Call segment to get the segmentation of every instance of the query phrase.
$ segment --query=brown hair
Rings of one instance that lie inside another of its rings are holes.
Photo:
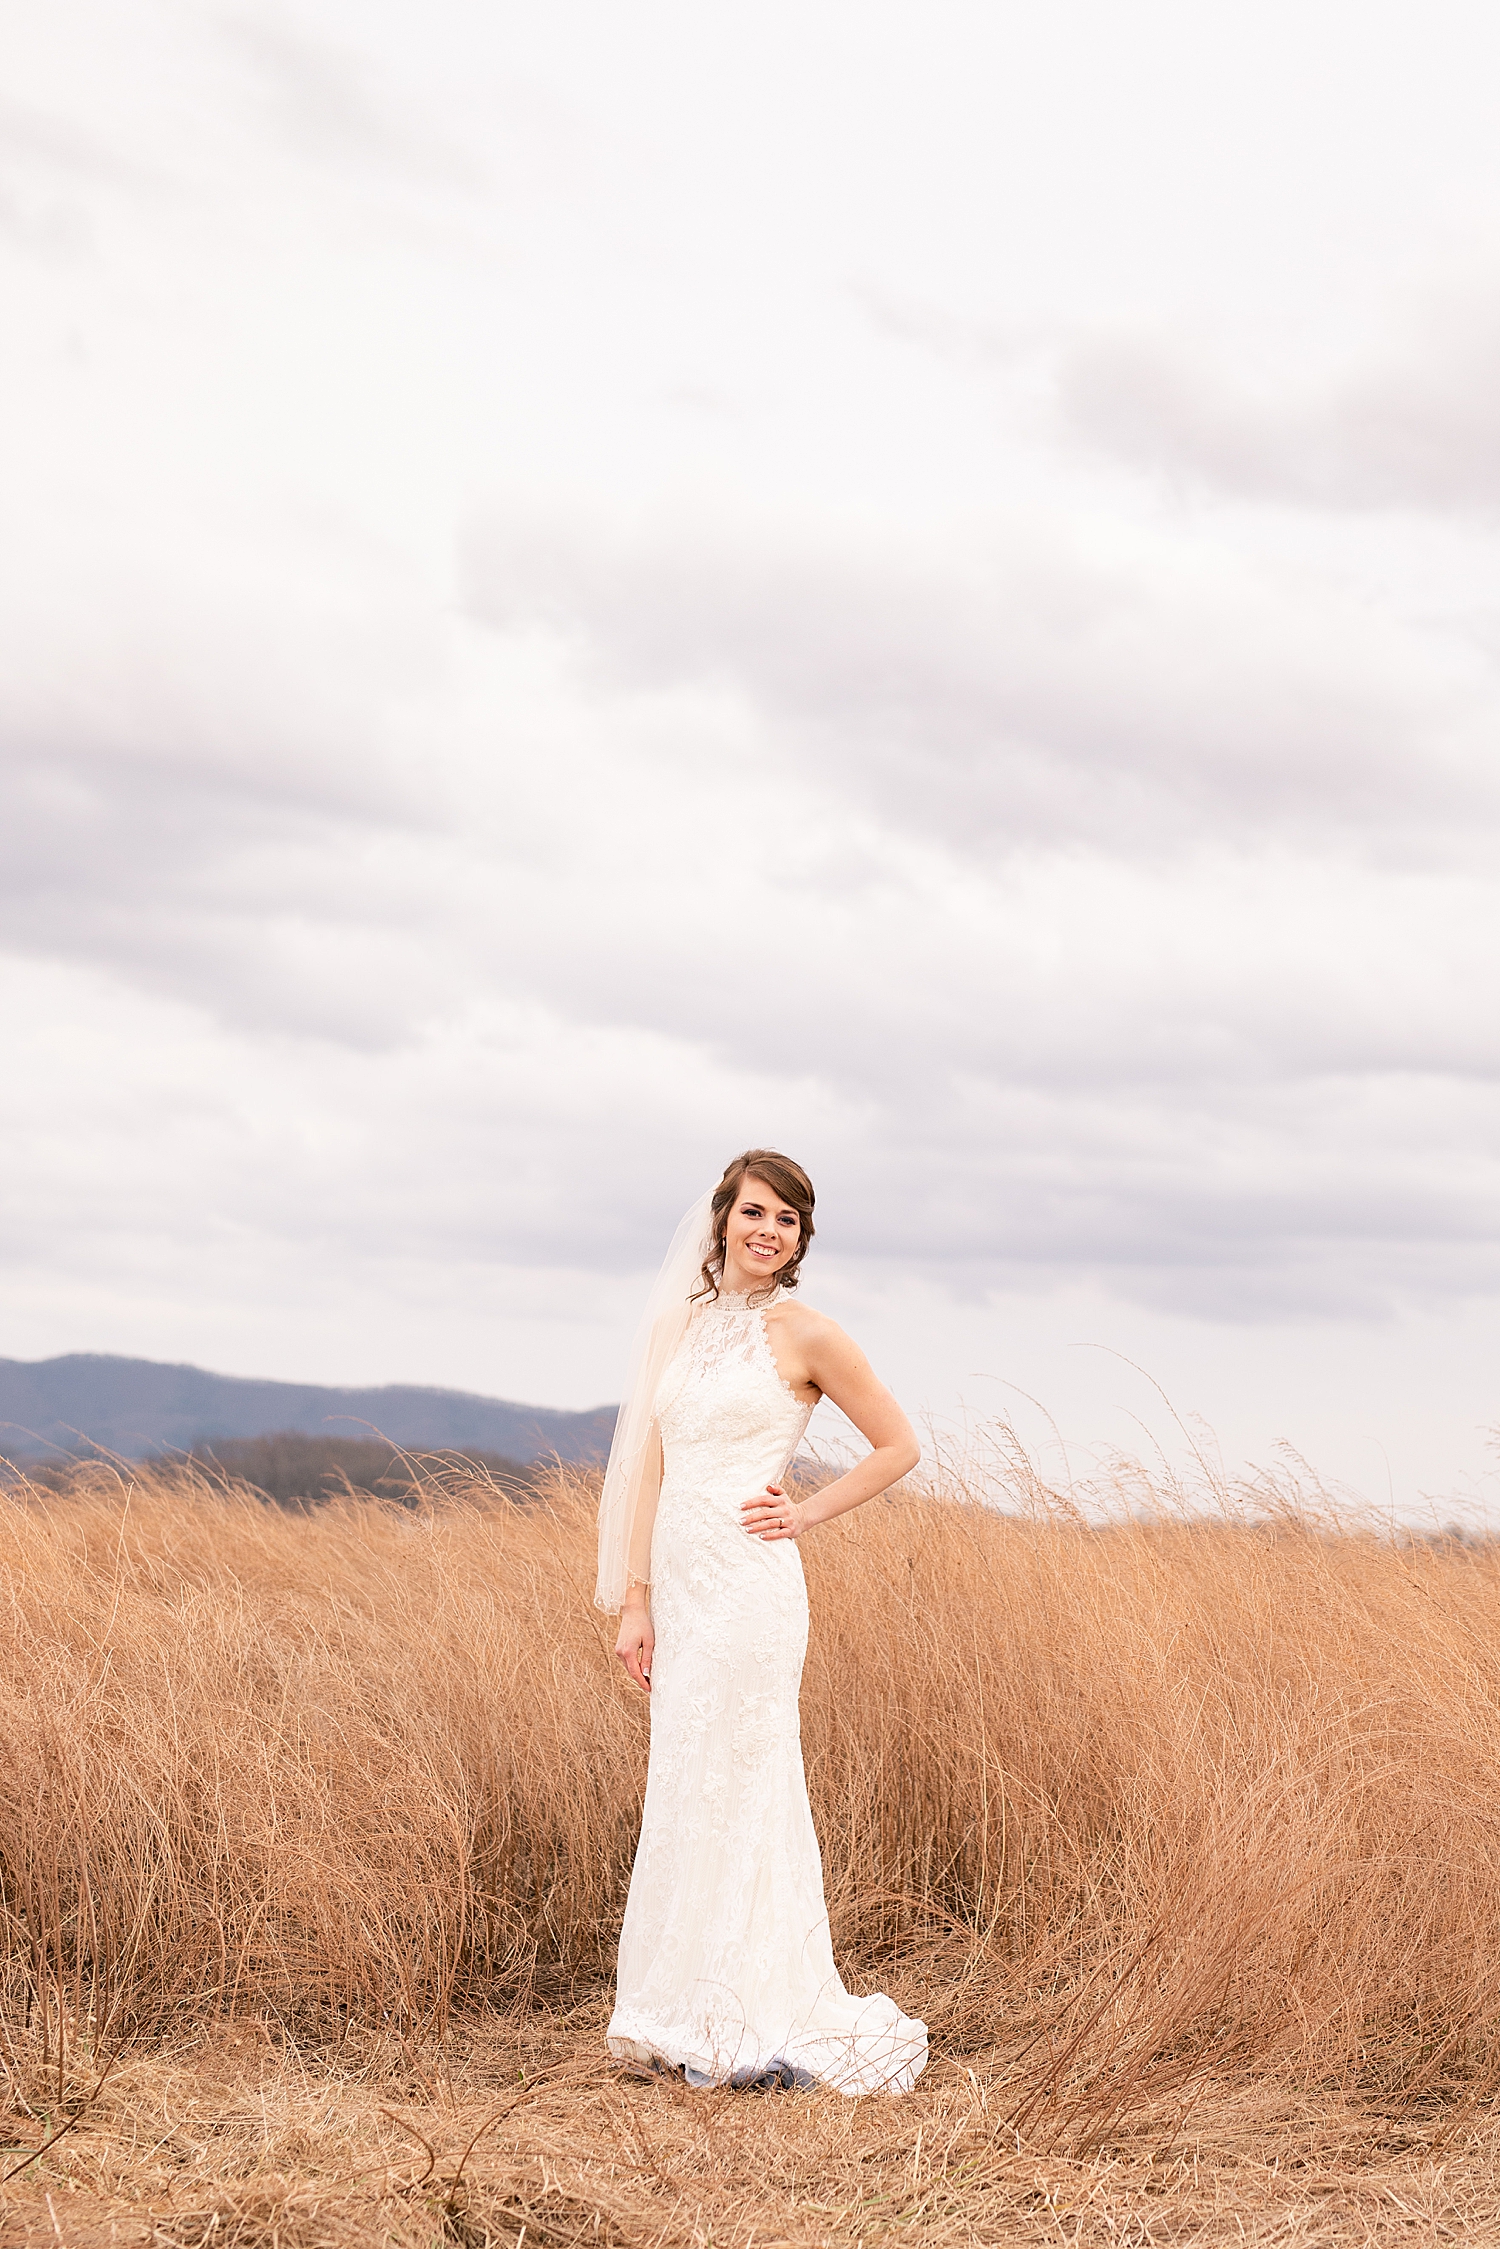
[[[700,1269],[701,1278],[692,1296],[717,1298],[725,1264],[728,1215],[747,1176],[761,1177],[783,1203],[796,1211],[801,1225],[798,1245],[789,1262],[773,1276],[773,1285],[790,1291],[797,1287],[802,1263],[815,1231],[813,1220],[815,1196],[810,1178],[798,1163],[772,1149],[750,1149],[731,1160],[711,1200],[712,1246]]]

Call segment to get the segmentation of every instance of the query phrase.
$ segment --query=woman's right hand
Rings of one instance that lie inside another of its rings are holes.
[[[637,1596],[633,1601],[629,1599],[622,1612],[615,1652],[632,1682],[646,1694],[650,1694],[650,1676],[654,1651],[654,1632],[648,1604]]]

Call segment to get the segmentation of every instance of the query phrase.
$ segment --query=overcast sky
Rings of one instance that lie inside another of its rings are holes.
[[[1288,1441],[1374,1499],[1495,1489],[1485,1429],[1500,1420],[1500,14],[1488,3],[947,0],[506,5],[52,0],[6,14],[0,173],[3,353],[0,981],[5,1069],[1,1355],[104,1349],[312,1381],[432,1380],[562,1406],[615,1396],[637,1297],[679,1211],[740,1145],[779,1142],[814,1171],[822,1230],[806,1293],[845,1320],[912,1408],[981,1416],[1034,1391],[1075,1444],[1143,1443],[1170,1420],[1135,1360],[1238,1461]]]

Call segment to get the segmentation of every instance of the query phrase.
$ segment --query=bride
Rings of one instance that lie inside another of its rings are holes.
[[[847,2093],[908,2089],[926,2062],[927,2030],[883,1995],[851,1996],[836,1972],[802,1763],[798,1700],[809,1618],[797,1538],[884,1490],[917,1463],[918,1448],[903,1412],[843,1331],[794,1297],[813,1230],[814,1190],[801,1166],[768,1149],[741,1154],[681,1223],[646,1310],[601,1496],[598,1605],[622,1613],[616,1652],[631,1680],[651,1697],[651,1749],[643,1821],[619,1946],[618,1994],[607,2043],[617,2057],[681,2069],[691,2085],[825,2083]],[[781,1484],[816,1403],[829,1396],[874,1448],[847,1473],[798,1501]]]

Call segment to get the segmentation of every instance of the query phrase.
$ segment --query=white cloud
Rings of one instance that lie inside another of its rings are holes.
[[[1288,1364],[1298,1321],[1354,1367],[1359,1333],[1471,1322],[1500,1289],[1495,946],[1497,560],[1488,249],[1454,237],[1500,183],[1483,82],[1495,26],[1478,7],[1439,6],[1415,63],[1397,29],[1342,10],[1360,59],[1278,3],[1239,29],[1191,10],[779,9],[739,27],[663,1],[640,16],[571,4],[517,23],[454,0],[423,13],[327,0],[207,18],[169,4],[64,2],[25,29],[0,218],[10,348],[0,458],[14,528],[0,566],[0,944],[14,1106],[0,1193],[12,1280],[0,1349],[137,1348],[266,1374],[451,1380],[573,1405],[604,1395],[632,1278],[708,1169],[753,1138],[788,1142],[821,1179],[823,1271],[838,1303],[867,1308],[892,1370],[943,1390],[925,1335],[1000,1337],[1082,1305],[1241,1388]],[[1398,350],[1403,305],[1458,306]]]

